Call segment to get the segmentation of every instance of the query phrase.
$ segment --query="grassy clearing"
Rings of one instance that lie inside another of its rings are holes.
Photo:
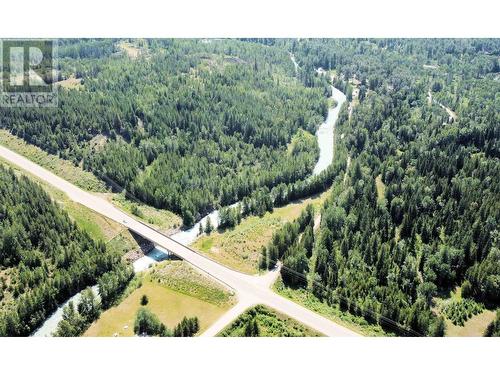
[[[55,155],[52,155],[37,147],[29,144],[23,140],[11,134],[4,129],[0,129],[0,144],[21,155],[50,171],[60,177],[85,190],[93,192],[105,192],[106,188],[105,184],[90,172],[86,171],[67,160],[62,159]]]
[[[247,336],[245,333],[247,325],[255,319],[259,330],[258,336],[265,337],[317,337],[322,335],[314,330],[305,326],[293,319],[272,309],[262,305],[258,305],[248,310],[241,315],[232,323],[221,332],[217,336],[232,337],[243,337]]]
[[[231,268],[250,274],[254,274],[258,272],[258,264],[261,247],[268,242],[274,231],[278,229],[282,224],[281,219],[274,213],[268,213],[263,217],[251,217],[244,220],[235,228],[221,233],[215,232],[208,236],[203,236],[194,243],[193,247],[203,252],[212,258],[226,265]]]
[[[441,313],[455,325],[460,326],[464,326],[465,322],[475,315],[481,314],[484,310],[484,306],[478,303],[471,299],[463,299],[459,301],[452,301],[444,305],[441,309]]]
[[[259,272],[258,265],[262,247],[270,241],[274,232],[288,222],[296,219],[308,204],[313,204],[317,209],[322,204],[329,194],[329,190],[321,195],[295,202],[283,207],[277,208],[271,213],[267,213],[262,217],[253,216],[243,219],[241,223],[234,228],[223,232],[215,232],[207,236],[205,235],[199,238],[193,245],[194,248],[206,254],[213,259],[222,263],[231,268],[245,273],[252,274]]]
[[[284,285],[280,277],[273,287],[273,290],[284,297],[321,315],[331,320],[336,323],[352,330],[364,336],[390,336],[379,325],[371,324],[362,317],[359,317],[343,311],[337,306],[331,306],[326,303],[321,301],[309,291],[302,289],[292,289],[285,286]]]
[[[445,334],[446,336],[455,337],[482,337],[487,327],[495,318],[495,312],[487,309],[482,309],[480,313],[472,314],[472,311],[467,311],[467,316],[462,319],[456,319],[455,314],[446,311],[447,306],[460,306],[468,299],[463,299],[461,295],[461,287],[457,287],[445,295],[440,297],[436,297],[433,299],[434,305],[433,311],[443,316],[445,320],[446,329]],[[459,315],[463,315],[464,311],[468,310],[465,305],[463,308],[459,309]]]
[[[140,302],[142,296],[147,295],[149,301],[146,307],[151,311],[168,327],[172,328],[180,322],[184,316],[191,317],[197,316],[200,322],[200,332],[202,332],[218,319],[222,314],[230,308],[235,301],[234,296],[228,291],[223,289],[216,283],[202,275],[184,262],[180,261],[166,261],[157,265],[151,270],[144,274],[136,276],[134,285],[129,287],[119,303],[101,314],[100,318],[89,327],[83,336],[134,336],[133,327],[137,310],[141,307]]]
[[[154,208],[145,204],[134,203],[124,197],[124,193],[118,194],[105,194],[105,197],[123,210],[139,219],[144,221],[161,231],[167,234],[171,234],[181,227],[182,223],[182,218],[179,216],[167,210]]]
[[[385,201],[385,191],[386,187],[382,180],[381,175],[378,175],[375,180],[376,186],[377,191],[378,201],[381,202]]]
[[[120,225],[94,212],[79,204],[69,200],[61,200],[57,202],[66,210],[70,217],[74,219],[79,227],[89,233],[93,239],[99,239],[105,241],[111,240],[114,236],[118,234],[122,229]]]
[[[287,145],[287,150],[288,154],[292,154],[295,149],[299,143],[300,142],[304,142],[307,144],[316,144],[315,137],[315,136],[307,131],[300,129],[292,138],[291,142]]]
[[[129,58],[134,59],[140,56],[143,52],[141,48],[134,44],[126,41],[122,41],[117,44],[118,48],[122,49],[126,54]]]
[[[482,313],[475,315],[466,321],[463,326],[454,325],[449,319],[445,319],[446,329],[446,336],[455,337],[482,337],[487,327],[495,318],[495,312],[490,310],[484,310]]]
[[[199,242],[200,250],[204,252],[208,252],[212,249],[214,241],[214,236],[210,236],[199,240]]]
[[[184,261],[165,261],[154,266],[150,272],[150,279],[168,288],[223,308],[232,306],[236,301],[233,292],[227,289],[217,282],[207,277]]]
[[[108,242],[125,229],[122,225],[99,214],[82,205],[71,200],[65,194],[48,184],[42,182],[42,185],[49,194],[68,214],[77,224],[82,229],[88,232],[93,239]],[[129,240],[129,245],[132,243]]]
[[[77,78],[73,76],[70,76],[70,77],[64,80],[59,81],[55,83],[56,86],[60,86],[66,89],[74,89],[78,90],[83,89],[84,86],[83,86],[81,82],[82,80],[81,78]]]

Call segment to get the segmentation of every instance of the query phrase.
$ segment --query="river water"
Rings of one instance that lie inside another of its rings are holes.
[[[339,90],[332,86],[332,97],[337,104],[334,108],[329,108],[327,118],[323,124],[322,123],[316,133],[316,135],[320,150],[320,156],[313,170],[313,175],[317,175],[327,168],[332,163],[334,155],[334,135],[335,125],[341,108],[347,97]]]
[[[332,163],[334,154],[334,135],[335,125],[342,105],[346,100],[346,96],[339,90],[332,86],[332,97],[338,105],[329,109],[325,122],[321,124],[316,133],[317,138],[320,150],[320,155],[316,164],[313,170],[313,175],[317,175],[327,168]],[[213,227],[217,228],[218,224],[219,214],[218,210],[214,210],[199,221],[191,228],[184,230],[172,235],[171,238],[187,246],[192,244],[198,238],[200,225],[205,226],[209,217]],[[59,322],[62,318],[63,309],[71,300],[76,305],[80,299],[81,293],[77,293],[61,305],[44,323],[38,330],[33,333],[33,336],[38,337],[50,336],[55,330]],[[152,265],[169,257],[168,251],[157,246],[146,255],[140,258],[133,263],[134,272],[140,272],[146,270]],[[291,58],[297,71],[299,67],[292,54]],[[95,293],[99,293],[96,285],[92,287]],[[322,69],[318,69],[319,74],[327,74]],[[230,206],[235,206],[240,203],[236,203]]]
[[[44,323],[38,330],[34,332],[32,336],[37,337],[48,337],[52,336],[52,333],[56,330],[58,323],[62,320],[63,312],[63,308],[68,305],[71,301],[75,304],[75,309],[81,298],[81,291],[73,296],[61,305],[58,308]],[[94,293],[97,294],[99,289],[97,285],[93,285],[95,286],[91,287]]]

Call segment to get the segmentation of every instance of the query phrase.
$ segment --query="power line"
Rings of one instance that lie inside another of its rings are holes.
[[[380,320],[383,320],[384,324],[390,326],[397,331],[406,333],[406,335],[411,336],[416,336],[420,337],[425,336],[411,328],[404,327],[404,326],[390,318],[385,316],[380,313],[368,308],[359,306],[357,303],[343,296],[336,293],[334,298],[341,300],[349,305],[353,305],[360,311],[364,313],[368,313],[374,320],[380,322]],[[303,274],[287,267],[282,264],[280,270],[284,270],[284,272],[295,276],[301,279],[307,283],[308,281],[307,277]],[[311,282],[316,286],[324,290],[328,293],[333,293],[336,291],[325,285],[314,280]],[[277,266],[279,261],[270,260],[271,264]]]

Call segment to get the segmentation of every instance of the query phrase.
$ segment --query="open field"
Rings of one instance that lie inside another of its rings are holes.
[[[291,318],[263,305],[258,305],[248,310],[242,314],[232,323],[221,332],[218,336],[233,337],[243,337],[247,336],[245,333],[248,324],[255,320],[257,324],[259,332],[256,336],[265,337],[317,337],[323,335],[305,326]]]
[[[232,306],[236,301],[233,292],[212,279],[202,274],[197,270],[185,262],[178,260],[173,261],[165,261],[158,264],[153,267],[150,272],[150,279],[168,288],[201,300],[218,306],[224,308]]]
[[[77,78],[73,76],[70,76],[70,77],[64,80],[59,81],[55,83],[56,86],[60,86],[66,89],[76,89],[78,90],[83,88],[83,86],[81,82],[82,80],[81,78]]]
[[[147,295],[149,301],[147,306],[167,327],[172,328],[180,322],[184,316],[191,317],[197,316],[200,322],[200,332],[206,329],[231,307],[235,300],[231,293],[220,286],[215,282],[205,277],[184,262],[180,261],[166,261],[157,265],[151,270],[141,276],[142,285],[133,291],[117,305],[102,313],[101,317],[89,327],[83,336],[134,336],[133,327],[137,310],[141,307],[140,300],[143,295]]]
[[[321,301],[309,291],[302,289],[293,289],[285,286],[279,277],[272,289],[284,297],[321,315],[340,325],[344,326],[364,336],[390,336],[380,326],[368,323],[364,318],[352,315],[348,312],[341,311],[338,306],[331,306],[326,303]]]
[[[134,59],[140,56],[142,52],[140,48],[130,42],[122,41],[121,42],[117,44],[118,48],[122,49],[126,54],[129,58]]]
[[[144,281],[143,285],[130,294],[122,303],[102,313],[101,317],[89,327],[83,336],[96,336],[100,337],[119,336],[134,336],[133,328],[135,317],[138,309],[141,307],[140,302],[142,295],[147,295],[149,300],[147,307],[168,327],[172,328],[180,322],[184,316],[190,317],[197,316],[199,319],[201,332],[205,329],[219,317],[225,310],[214,305],[166,288],[154,282],[148,281]]]
[[[131,202],[130,200],[126,199],[123,193],[117,194],[105,194],[106,198],[118,207],[127,212],[133,215],[137,218],[151,225],[157,229],[168,235],[173,233],[181,227],[182,223],[182,219],[177,215],[167,210],[157,208],[144,204]]]
[[[297,218],[305,207],[309,204],[313,204],[315,208],[319,208],[329,194],[329,190],[317,196],[291,203],[283,207],[277,208],[271,213],[267,213],[262,217],[253,216],[245,218],[235,228],[202,236],[193,245],[194,248],[199,250],[206,254],[213,259],[220,262],[229,267],[248,274],[254,274],[258,272],[258,264],[262,247],[270,241],[274,232],[288,222]]]

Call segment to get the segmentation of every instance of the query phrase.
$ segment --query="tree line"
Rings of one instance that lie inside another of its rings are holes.
[[[19,177],[11,170],[0,166],[0,332],[0,336],[25,336],[31,333],[66,299],[88,286],[96,284],[101,276],[121,266],[120,255],[111,253],[103,242],[93,240],[70,219],[66,212],[56,205],[39,185],[24,177]]]
[[[181,322],[176,325],[173,330],[171,330],[163,324],[155,314],[145,307],[141,307],[137,312],[134,327],[134,333],[140,336],[182,337],[193,337],[199,330],[199,321],[197,317],[188,318],[184,317]]]

